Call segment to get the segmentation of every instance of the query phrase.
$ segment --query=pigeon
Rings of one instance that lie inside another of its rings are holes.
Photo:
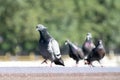
[[[78,66],[78,64],[79,60],[84,59],[84,53],[83,53],[81,48],[79,48],[79,47],[68,40],[66,40],[65,43],[65,45],[67,45],[69,49],[68,53],[69,51],[69,56],[76,61],[76,66]]]
[[[95,66],[91,63],[94,61],[98,61],[102,68],[103,66],[101,64],[100,60],[103,59],[106,53],[106,52],[103,45],[102,40],[98,40],[96,47],[93,49],[92,48],[92,52],[86,57],[88,58],[84,60],[86,60],[85,63],[86,64],[90,65],[94,67]]]
[[[83,44],[82,46],[82,50],[83,50],[85,56],[87,57],[91,52],[94,47],[95,49],[95,46],[92,39],[92,34],[91,33],[87,33],[86,39]]]
[[[36,30],[39,31],[40,35],[39,46],[41,56],[45,59],[42,63],[43,65],[43,63],[47,63],[47,60],[50,60],[51,61],[51,65],[50,65],[51,67],[53,62],[57,65],[65,66],[63,60],[62,60],[59,46],[58,42],[51,36],[47,30],[47,28],[41,24],[39,24],[36,26]]]

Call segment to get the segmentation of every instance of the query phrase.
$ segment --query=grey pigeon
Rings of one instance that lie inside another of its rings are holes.
[[[85,56],[88,56],[91,52],[94,47],[95,49],[95,46],[92,39],[92,34],[91,33],[87,33],[86,38],[82,46],[82,50],[83,50]]]
[[[69,56],[76,61],[76,67],[78,64],[79,60],[84,59],[84,53],[83,53],[81,48],[79,48],[79,47],[68,40],[66,40],[65,43],[68,47],[69,49],[68,53],[69,51]]]
[[[101,59],[105,56],[106,52],[103,45],[102,40],[98,40],[97,45],[96,46],[88,56],[85,63],[86,64],[93,66],[95,66],[91,63],[94,61],[98,61],[100,64],[102,68],[102,66],[100,62]]]
[[[64,66],[64,63],[61,57],[61,55],[58,42],[49,34],[46,27],[41,24],[39,24],[36,26],[36,30],[39,31],[40,35],[39,45],[40,53],[44,59],[45,59],[42,63],[46,62],[47,63],[46,61],[49,60],[51,61],[51,67],[53,62],[57,65],[61,65]]]

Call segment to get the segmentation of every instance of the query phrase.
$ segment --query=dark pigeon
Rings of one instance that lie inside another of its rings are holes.
[[[36,26],[36,30],[39,31],[40,35],[39,46],[40,52],[43,58],[46,59],[41,63],[45,63],[43,62],[47,63],[47,60],[50,60],[51,62],[51,67],[53,62],[57,65],[61,65],[64,66],[64,63],[61,57],[61,55],[58,42],[49,34],[46,27],[41,24],[40,24]]]
[[[85,63],[86,64],[93,66],[95,66],[91,63],[94,61],[98,61],[100,64],[102,68],[102,66],[100,62],[101,59],[105,56],[106,52],[103,45],[102,40],[100,40],[98,41],[96,46],[88,56]]]
[[[76,67],[78,64],[79,60],[84,59],[84,53],[81,51],[83,50],[68,40],[67,41],[66,39],[65,43],[68,47],[69,49],[68,53],[69,51],[69,56],[76,61]]]
[[[88,56],[91,52],[94,47],[95,49],[95,46],[93,42],[91,33],[87,33],[87,34],[86,38],[82,46],[82,50],[83,50],[85,56]]]

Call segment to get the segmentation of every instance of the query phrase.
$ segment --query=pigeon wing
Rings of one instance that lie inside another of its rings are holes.
[[[54,39],[51,39],[48,45],[48,50],[51,54],[52,52],[52,56],[53,55],[57,58],[59,58],[57,59],[61,58],[60,50],[58,42]]]

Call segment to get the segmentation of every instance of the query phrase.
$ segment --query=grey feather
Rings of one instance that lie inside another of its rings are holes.
[[[87,33],[86,38],[82,46],[82,50],[83,50],[85,56],[88,56],[91,52],[94,47],[95,49],[95,46],[92,40],[92,34],[91,33]]]
[[[63,65],[64,67],[64,63],[62,59],[61,60],[61,56],[58,42],[49,34],[46,27],[41,24],[40,24],[36,26],[36,30],[38,30],[40,34],[39,46],[40,52],[42,56],[45,60],[49,59],[51,62],[52,63],[53,62],[58,65]]]
[[[64,42],[66,43],[65,44],[69,47],[69,56],[75,60],[76,62],[77,65],[80,59],[84,59],[84,54],[81,48],[80,48],[68,40]]]
[[[102,43],[102,40],[98,40],[97,45],[96,46],[88,56],[86,60],[87,62],[87,64],[92,65],[92,62],[96,60],[97,61],[100,63],[100,60],[105,56],[106,52]],[[101,66],[102,66],[102,65],[101,64]]]

